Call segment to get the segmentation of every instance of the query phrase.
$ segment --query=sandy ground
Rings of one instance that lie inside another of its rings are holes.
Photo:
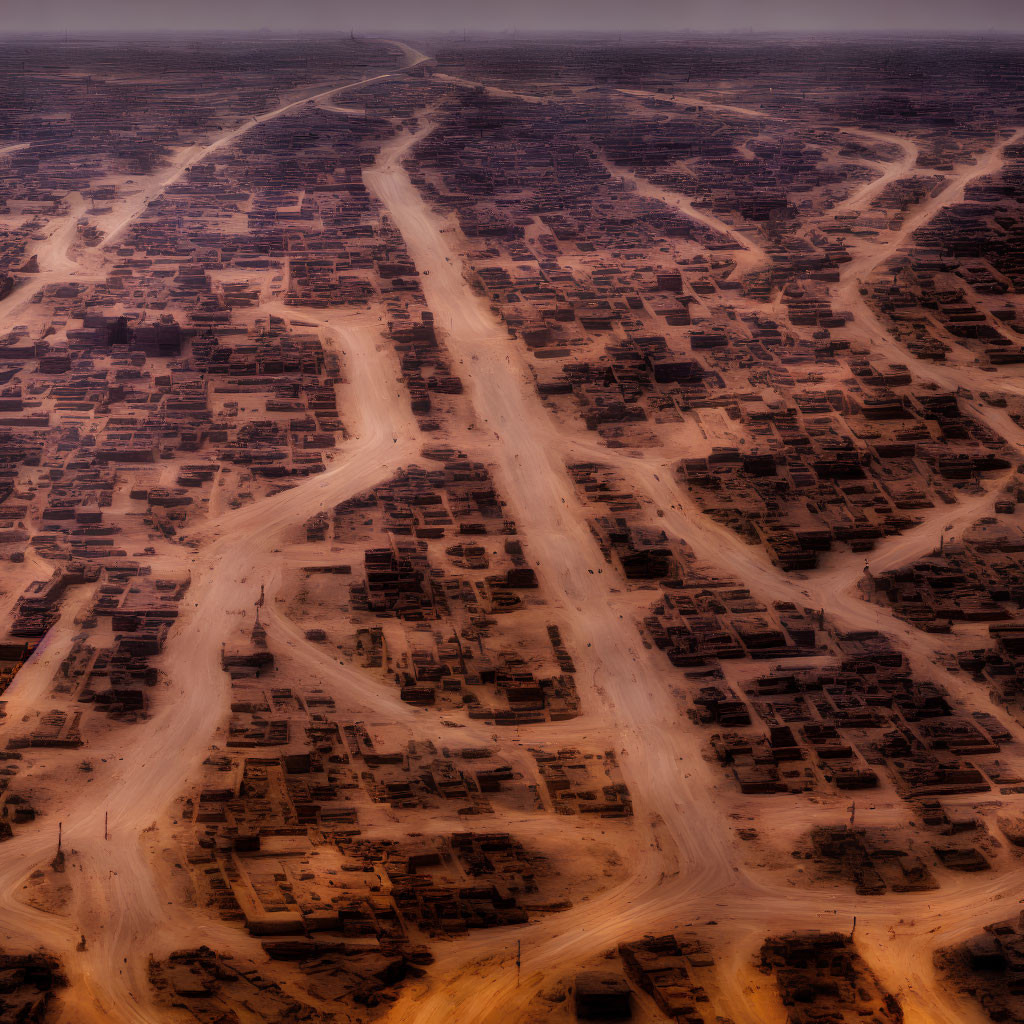
[[[864,556],[837,557],[807,579],[781,574],[767,556],[706,516],[673,484],[668,455],[655,449],[642,457],[606,448],[580,429],[556,422],[536,394],[526,355],[467,281],[456,238],[411,182],[403,161],[434,126],[429,119],[387,143],[364,177],[404,239],[468,393],[477,428],[455,424],[446,439],[491,466],[576,656],[584,717],[569,723],[523,729],[519,742],[572,742],[587,737],[613,741],[634,802],[635,820],[618,851],[626,869],[572,908],[515,930],[480,931],[441,949],[428,978],[405,989],[388,1020],[492,1022],[521,1019],[541,991],[624,939],[712,919],[720,955],[716,1011],[741,1024],[784,1019],[777,998],[750,970],[751,955],[767,933],[777,929],[848,927],[856,914],[859,950],[885,986],[900,994],[910,1024],[980,1022],[980,1012],[936,982],[931,953],[1018,909],[1021,867],[970,877],[938,892],[859,899],[848,891],[793,887],[776,873],[749,867],[723,809],[718,771],[702,757],[704,734],[678,713],[663,657],[645,647],[631,623],[637,607],[613,574],[595,571],[604,564],[565,466],[590,457],[611,465],[634,490],[664,512],[661,526],[762,598],[824,608],[841,626],[885,630],[912,662],[970,707],[988,708],[986,698],[936,665],[930,639],[857,594]],[[252,580],[267,588],[267,629],[296,663],[317,674],[339,701],[440,739],[444,730],[357,669],[338,663],[274,605],[289,569],[309,556],[281,548],[305,520],[416,462],[423,441],[399,383],[397,358],[379,338],[376,317],[297,309],[266,298],[261,311],[313,325],[343,355],[348,379],[342,387],[350,436],[326,472],[272,497],[214,515],[196,532],[197,548],[167,546],[193,576],[185,610],[160,661],[173,682],[151,716],[112,750],[89,750],[95,761],[106,755],[87,790],[68,790],[47,811],[48,828],[26,829],[5,845],[0,871],[0,935],[11,947],[45,946],[65,956],[72,984],[63,1000],[65,1020],[155,1022],[167,1019],[152,1003],[146,980],[147,957],[198,943],[252,953],[257,946],[234,928],[175,903],[152,864],[141,832],[158,824],[204,758],[226,713],[227,691],[218,663],[221,641],[238,628],[232,614],[251,604]],[[858,286],[905,243],[912,231],[959,198],[971,180],[999,168],[1005,138],[906,218],[899,231],[858,249],[832,299],[855,314],[854,329],[878,356],[908,363],[919,376],[947,387],[973,379],[960,371],[914,361],[891,340],[859,295]],[[37,252],[45,280],[67,280],[88,272],[145,206],[201,159],[229,143],[255,124],[387,76],[381,75],[289,103],[184,154],[111,216],[102,248],[85,271],[67,263],[76,206]],[[926,513],[923,524],[878,545],[867,560],[874,573],[931,552],[942,535],[955,536],[990,507],[995,479],[983,495]],[[46,683],[69,644],[78,602],[70,599],[51,641],[16,678],[0,734],[45,703]],[[53,857],[56,820],[62,821],[73,897],[66,916],[38,910],[22,898],[27,875]],[[898,141],[901,157],[845,202],[863,209],[888,182],[905,175],[916,159],[915,143],[877,134],[878,141]],[[639,183],[639,189],[736,238],[751,266],[764,256],[756,242],[689,206],[685,198]],[[1003,412],[972,404],[973,411],[1018,446],[1024,439]],[[564,822],[526,815],[515,824],[549,845]],[[786,812],[793,832],[820,819],[821,809],[802,804]],[[522,977],[510,970],[516,940],[522,940]],[[469,725],[460,738],[486,740],[487,727]],[[85,952],[72,951],[83,931],[90,938]],[[403,47],[411,67],[427,58]],[[1002,381],[1016,394],[1020,381]]]

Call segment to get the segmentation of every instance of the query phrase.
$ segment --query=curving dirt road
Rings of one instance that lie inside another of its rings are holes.
[[[987,698],[934,665],[934,651],[915,628],[861,599],[855,587],[865,567],[859,557],[837,558],[833,567],[804,579],[785,577],[763,555],[702,515],[668,480],[667,469],[570,438],[559,445],[534,390],[523,358],[487,305],[466,282],[444,221],[427,207],[402,167],[403,161],[432,127],[428,124],[388,145],[366,179],[398,227],[419,270],[428,303],[451,323],[447,346],[471,370],[467,381],[474,406],[495,439],[488,447],[530,550],[539,553],[545,588],[554,594],[577,639],[591,643],[580,676],[584,703],[620,730],[623,771],[647,828],[629,881],[585,905],[516,932],[524,946],[523,981],[518,985],[509,967],[506,936],[490,934],[459,943],[458,954],[439,965],[440,981],[398,1005],[393,1019],[426,1022],[454,1014],[475,1022],[506,1020],[523,1012],[535,994],[563,970],[629,936],[713,913],[737,952],[730,962],[741,974],[756,945],[782,918],[788,927],[833,927],[836,913],[858,916],[861,952],[890,989],[900,993],[910,1022],[980,1021],[980,1011],[935,983],[931,952],[1015,910],[1020,871],[923,897],[900,895],[864,902],[845,892],[804,892],[751,877],[735,865],[713,797],[714,781],[694,753],[700,745],[659,692],[661,667],[622,636],[606,581],[592,571],[601,560],[585,528],[563,468],[565,457],[582,452],[612,465],[666,513],[663,522],[701,556],[738,574],[756,594],[823,608],[845,628],[881,629],[891,635],[913,663],[971,706],[991,710]],[[881,543],[868,561],[873,571],[882,571],[931,552],[941,536],[953,536],[989,509],[998,478],[985,492],[950,509],[936,508],[919,527]],[[849,274],[877,266],[938,209],[961,196],[968,181],[998,167],[999,148],[961,174],[907,224],[900,236],[861,256]],[[728,1008],[736,1021],[760,1021],[760,1008],[726,985]],[[916,147],[907,143],[899,163],[883,175],[887,182],[903,174],[916,158]],[[875,181],[859,197],[866,202],[883,185]],[[899,927],[913,916],[916,928]],[[957,923],[947,929],[944,915]]]
[[[451,440],[490,464],[576,653],[586,722],[605,726],[613,736],[637,815],[626,880],[587,901],[519,929],[478,932],[443,951],[425,983],[409,989],[390,1012],[389,1020],[493,1022],[524,1018],[531,999],[561,973],[624,939],[714,917],[736,984],[722,983],[723,1010],[739,1023],[764,1021],[768,1005],[746,996],[742,984],[755,945],[783,919],[788,927],[833,927],[839,916],[857,914],[860,950],[890,990],[900,991],[910,1024],[954,1024],[980,1020],[979,1012],[935,983],[931,951],[1016,910],[1022,870],[977,878],[938,893],[876,897],[868,904],[845,891],[803,890],[765,880],[737,864],[729,827],[716,798],[717,770],[702,758],[703,734],[677,713],[661,655],[643,646],[594,540],[564,466],[582,455],[609,463],[665,513],[663,525],[706,560],[738,576],[757,594],[822,609],[847,628],[880,628],[894,637],[909,659],[974,707],[990,708],[986,699],[934,665],[934,651],[911,626],[857,596],[863,558],[841,556],[805,579],[780,574],[763,553],[705,516],[671,480],[671,462],[662,458],[633,458],[557,429],[537,395],[525,355],[467,280],[454,236],[412,183],[403,163],[434,126],[428,121],[388,142],[364,178],[405,240],[431,310],[449,327],[446,344],[461,366],[477,426]],[[287,560],[273,550],[310,516],[387,478],[418,458],[422,441],[405,397],[394,387],[399,367],[373,319],[302,310],[267,301],[262,310],[315,327],[342,353],[349,378],[339,395],[352,436],[328,471],[274,497],[219,515],[203,526],[201,547],[183,556],[193,579],[185,609],[162,658],[172,685],[130,743],[97,772],[87,794],[69,793],[59,808],[77,895],[73,923],[31,909],[17,898],[25,875],[53,854],[52,834],[26,829],[5,845],[0,871],[0,906],[6,943],[45,946],[64,953],[71,975],[67,1020],[159,1022],[146,982],[147,956],[203,941],[239,946],[238,931],[174,905],[157,885],[138,835],[161,817],[205,757],[227,710],[227,692],[219,666],[220,644],[239,630],[235,611],[251,602],[247,589],[258,578],[272,599],[280,587]],[[856,281],[870,275],[942,207],[959,199],[972,178],[998,169],[1005,139],[907,219],[898,235],[858,251],[834,296],[850,303],[858,327],[880,355],[897,350],[860,298]],[[275,635],[343,701],[406,723],[416,712],[353,668],[336,664],[269,601],[267,615]],[[879,544],[868,564],[878,572],[929,553],[942,535],[955,535],[989,507],[995,479],[986,493],[927,514],[921,526]],[[104,248],[195,160],[202,159],[263,120],[399,72],[391,72],[293,101],[183,157],[120,213]],[[38,702],[60,648],[53,648],[10,688],[8,729]],[[882,179],[901,177],[917,151],[909,141]],[[509,967],[515,940],[523,939],[522,980]],[[736,235],[753,258],[765,255],[752,240]],[[86,952],[72,952],[80,930],[90,935]],[[864,204],[884,185],[876,180],[858,196]],[[545,733],[570,737],[577,721]],[[532,822],[531,830],[556,829],[559,822]],[[418,734],[441,729],[416,718]],[[427,58],[406,49],[410,68]],[[951,373],[928,366],[938,383]],[[112,839],[102,836],[107,813]]]

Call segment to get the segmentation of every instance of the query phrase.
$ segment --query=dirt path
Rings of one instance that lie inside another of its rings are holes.
[[[117,213],[118,220],[106,227],[106,234],[99,248],[104,249],[111,245],[147,206],[176,182],[196,163],[201,162],[259,125],[276,119],[308,103],[316,104],[338,94],[358,89],[366,85],[399,75],[429,60],[428,56],[398,41],[382,40],[400,49],[407,62],[402,68],[341,85],[334,84],[324,90],[285,103],[270,111],[255,117],[241,125],[222,134],[206,146],[191,146],[178,156],[169,169],[163,169],[158,176],[128,200]]]
[[[714,782],[695,754],[702,740],[690,734],[664,699],[664,669],[633,642],[616,615],[605,578],[593,571],[602,563],[564,470],[565,457],[578,441],[554,446],[547,414],[536,397],[522,353],[464,277],[451,234],[414,188],[401,163],[432,127],[428,124],[388,145],[366,178],[403,236],[418,270],[429,305],[451,328],[446,345],[470,369],[466,387],[486,429],[495,432],[490,450],[529,550],[540,556],[538,570],[571,626],[577,648],[587,652],[578,678],[584,703],[621,736],[623,771],[635,800],[645,840],[629,881],[586,905],[517,930],[524,950],[522,983],[515,984],[505,936],[488,933],[459,944],[458,954],[439,966],[426,993],[401,1002],[392,1015],[395,1020],[427,1022],[458,1012],[463,1020],[478,1022],[505,1020],[562,971],[623,938],[707,912],[714,915],[747,951],[782,918],[788,927],[834,927],[833,909],[863,921],[862,952],[893,991],[901,991],[909,1021],[950,1024],[977,1018],[977,1012],[935,983],[930,952],[952,939],[942,928],[942,913],[970,918],[975,929],[1015,905],[1018,872],[939,896],[882,898],[867,905],[848,892],[830,893],[823,911],[823,894],[757,882],[737,867],[711,794]],[[697,554],[736,573],[765,597],[821,606],[848,628],[882,628],[927,672],[934,655],[917,630],[861,598],[855,588],[864,564],[853,557],[807,579],[790,578],[771,565],[761,549],[752,548],[687,504],[663,468],[600,449],[591,456],[612,464],[665,511],[664,525],[686,540]],[[880,546],[869,561],[877,572],[930,552],[941,536],[962,529],[991,505],[988,491],[951,509],[937,508],[920,526]],[[930,931],[887,935],[899,918],[922,910]],[[734,1016],[739,1021],[758,1021],[757,1011],[734,997]],[[902,173],[916,152],[910,143],[888,181]],[[949,202],[970,176],[965,175],[942,193]],[[963,684],[941,675],[954,693],[965,693]],[[983,707],[988,703],[969,689],[965,694]]]
[[[228,691],[219,663],[221,641],[235,633],[239,619],[230,614],[252,603],[246,582],[262,573],[273,582],[281,568],[272,551],[279,534],[386,477],[416,457],[419,439],[409,429],[407,405],[396,398],[394,359],[381,344],[375,317],[359,323],[321,321],[328,343],[340,346],[351,377],[345,388],[344,407],[350,409],[353,437],[329,471],[279,495],[223,516],[218,535],[196,555],[181,554],[193,581],[159,664],[172,680],[167,693],[154,700],[151,720],[135,725],[128,745],[109,752],[95,746],[88,751],[99,763],[88,789],[68,793],[47,817],[47,823],[62,820],[65,848],[73,851],[70,873],[77,898],[74,922],[30,908],[17,898],[26,874],[52,858],[56,844],[50,828],[26,828],[5,844],[0,873],[0,933],[13,947],[32,948],[43,945],[63,955],[72,983],[64,1003],[72,1021],[160,1022],[165,1016],[153,1008],[147,978],[148,955],[214,937],[222,944],[242,942],[237,931],[172,904],[158,888],[140,841],[142,830],[163,821],[166,810],[198,768],[228,710]],[[73,631],[63,620],[72,618],[80,603],[72,596],[51,639],[9,689],[10,723],[38,702]],[[285,105],[197,150],[196,160],[227,144],[258,122],[279,116],[309,99]],[[67,223],[53,231],[46,243],[56,262],[62,256]],[[183,162],[146,192],[155,197],[187,169]],[[326,96],[400,73],[393,72],[322,92]],[[301,311],[269,304],[266,310],[311,322]],[[33,280],[68,280],[67,268],[54,270]],[[428,58],[402,45],[410,66]],[[85,953],[73,950],[82,931],[89,939]],[[117,230],[124,230],[142,206],[126,214]]]
[[[863,901],[845,891],[802,890],[767,882],[740,867],[716,791],[719,771],[701,756],[705,736],[678,713],[664,656],[643,646],[591,533],[564,464],[581,453],[610,464],[665,512],[664,525],[702,558],[743,579],[759,595],[823,608],[844,625],[890,632],[914,664],[927,666],[934,653],[914,628],[859,598],[856,588],[864,563],[853,555],[803,579],[784,575],[765,555],[704,515],[675,483],[664,459],[633,459],[557,430],[536,393],[525,354],[467,280],[452,233],[414,187],[402,163],[433,127],[429,122],[388,142],[364,178],[405,240],[431,310],[449,329],[445,342],[461,370],[478,425],[453,440],[494,466],[494,474],[578,660],[577,680],[588,725],[612,735],[637,811],[627,879],[591,899],[520,929],[480,931],[442,951],[425,984],[403,993],[389,1020],[491,1022],[523,1018],[531,997],[584,959],[646,931],[714,917],[738,978],[755,944],[784,919],[787,927],[834,927],[838,914],[859,915],[862,952],[890,988],[902,990],[908,1023],[954,1024],[977,1016],[934,982],[931,951],[1015,910],[1024,870],[971,880],[944,892]],[[238,931],[173,905],[155,883],[139,834],[162,817],[205,756],[227,712],[228,692],[219,664],[221,642],[238,634],[238,612],[261,582],[267,589],[269,627],[294,659],[320,675],[340,701],[411,723],[416,712],[353,668],[339,665],[274,608],[286,562],[273,548],[311,516],[381,481],[419,457],[421,437],[397,378],[397,361],[374,321],[267,303],[262,311],[316,326],[342,354],[348,377],[342,404],[352,436],[326,472],[265,500],[217,516],[201,529],[205,542],[195,554],[182,552],[193,582],[161,663],[173,681],[169,690],[83,793],[70,793],[58,809],[73,858],[77,916],[72,923],[31,909],[17,899],[25,875],[53,854],[51,832],[26,829],[4,846],[0,890],[4,940],[21,946],[45,945],[64,954],[73,980],[67,1020],[160,1022],[145,980],[147,956],[198,942],[247,948]],[[928,514],[921,526],[879,546],[869,560],[877,572],[928,553],[943,535],[959,533],[992,501],[988,493]],[[898,237],[858,253],[841,286],[857,311],[856,277],[873,272],[943,205],[957,201],[971,180],[1000,166],[1000,144],[908,219]],[[400,72],[390,72],[289,103],[184,156],[120,213],[103,246],[109,246],[141,211],[189,168],[262,121]],[[10,690],[14,711],[36,707],[58,646]],[[760,1009],[727,982],[723,996],[737,1024],[764,1020]],[[752,260],[765,256],[760,247],[717,220],[712,226],[734,236]],[[932,666],[932,676],[983,707],[984,699]],[[895,180],[917,153],[910,142],[882,179]],[[524,941],[522,979],[510,968],[516,939]],[[888,928],[910,914],[917,922],[889,939]],[[72,953],[80,929],[90,932],[88,952]],[[546,735],[571,737],[578,723],[563,723]],[[884,185],[875,179],[858,198],[863,204]],[[529,824],[537,833],[560,827],[555,820]],[[418,734],[440,729],[417,716]],[[427,58],[405,48],[409,68]],[[865,311],[857,313],[860,329],[874,331]],[[113,839],[102,836],[106,814]],[[49,252],[60,259],[63,238]]]

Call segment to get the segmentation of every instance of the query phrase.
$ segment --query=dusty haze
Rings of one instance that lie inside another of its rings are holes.
[[[8,33],[110,30],[136,32],[178,30],[339,30],[408,32],[486,31],[491,32],[625,31],[894,32],[956,32],[1015,33],[1024,30],[1024,7],[1015,0],[980,0],[969,5],[953,0],[867,0],[856,4],[824,0],[645,0],[627,5],[609,0],[565,0],[554,4],[541,0],[525,0],[512,4],[473,0],[393,0],[367,5],[321,0],[299,0],[285,5],[272,0],[183,0],[175,4],[126,0],[42,0],[35,2],[17,1],[6,5],[4,30]]]

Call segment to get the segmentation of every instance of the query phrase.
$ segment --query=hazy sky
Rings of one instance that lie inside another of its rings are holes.
[[[768,31],[983,32],[1024,32],[1024,0],[357,0],[81,0],[0,0],[0,35],[19,32],[194,30],[256,30],[438,32],[456,31],[527,32],[584,29],[590,31]]]

